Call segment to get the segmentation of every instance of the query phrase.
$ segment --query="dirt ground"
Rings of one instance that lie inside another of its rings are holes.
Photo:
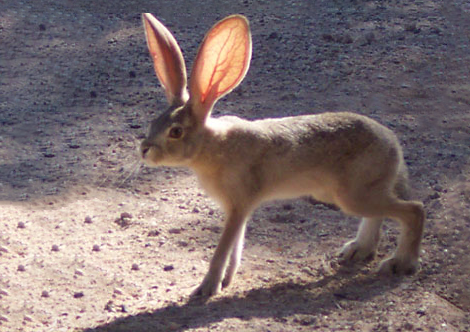
[[[3,0],[0,5],[0,331],[14,331],[344,331],[470,331],[470,4],[467,0],[343,1],[258,0],[141,1],[137,0],[101,1]],[[202,280],[223,227],[223,216],[216,204],[204,194],[190,170],[166,168],[149,169],[140,165],[137,149],[151,119],[166,107],[165,98],[151,67],[140,20],[140,12],[152,12],[174,32],[190,65],[205,31],[217,20],[231,13],[244,13],[251,22],[254,44],[251,68],[241,87],[216,104],[215,115],[232,114],[251,119],[341,110],[349,110],[367,115],[395,130],[403,145],[416,197],[424,202],[427,214],[420,272],[411,277],[383,279],[374,273],[380,259],[392,252],[398,235],[395,223],[386,222],[377,260],[357,267],[340,267],[335,254],[356,232],[358,220],[306,199],[268,203],[257,210],[249,224],[242,265],[232,286],[206,303],[187,301],[191,290]]]

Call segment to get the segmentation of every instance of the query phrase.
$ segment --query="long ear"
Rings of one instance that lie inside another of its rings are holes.
[[[188,101],[186,68],[181,50],[175,39],[168,29],[152,15],[149,13],[144,13],[142,16],[147,43],[153,61],[156,74],[165,91],[167,99],[170,105],[181,105]]]
[[[252,48],[251,35],[248,21],[244,16],[238,15],[229,16],[215,24],[206,35],[196,57],[191,74],[190,83],[190,101],[196,116],[203,122],[209,115],[213,106],[217,100],[234,89],[242,80],[245,76],[248,70],[251,57]]]

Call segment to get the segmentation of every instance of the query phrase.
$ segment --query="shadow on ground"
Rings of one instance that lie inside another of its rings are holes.
[[[171,304],[155,311],[117,319],[110,323],[94,328],[85,329],[85,332],[131,331],[135,332],[158,331],[181,331],[203,327],[232,318],[248,321],[254,318],[272,319],[278,322],[286,322],[289,317],[301,315],[298,324],[315,326],[318,315],[327,315],[342,308],[338,302],[342,300],[365,302],[398,286],[401,279],[381,279],[374,275],[351,274],[348,270],[341,270],[335,274],[324,277],[318,281],[306,283],[286,282],[276,284],[269,287],[250,290],[243,296],[224,297],[206,302],[202,300],[190,300],[181,305]]]

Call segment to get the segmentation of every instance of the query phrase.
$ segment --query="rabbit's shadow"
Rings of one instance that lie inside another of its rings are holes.
[[[207,327],[212,324],[231,318],[236,318],[248,321],[255,318],[271,318],[282,324],[293,318],[297,323],[305,325],[314,325],[319,315],[327,315],[342,309],[342,303],[365,302],[393,289],[400,284],[402,278],[380,278],[374,273],[365,274],[354,271],[340,269],[332,275],[326,276],[316,281],[306,283],[284,282],[273,285],[269,287],[253,289],[242,296],[237,295],[217,298],[206,302],[201,300],[191,300],[181,305],[176,304],[167,306],[149,313],[145,313],[124,317],[98,327],[86,329],[85,332],[99,332],[110,331],[114,332],[127,331],[139,332],[150,331],[183,331],[196,328]]]

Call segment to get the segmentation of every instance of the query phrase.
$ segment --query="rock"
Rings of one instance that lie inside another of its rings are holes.
[[[270,40],[277,39],[275,40],[280,39],[280,37],[278,33],[277,32],[274,32],[270,33],[270,34],[267,39]]]
[[[363,37],[365,38],[365,42],[368,44],[369,44],[373,43],[376,39],[375,34],[373,32],[369,32]]]
[[[84,297],[84,293],[81,291],[77,292],[76,291],[73,295],[73,297],[77,299],[80,298]]]
[[[132,216],[130,213],[124,212],[122,213],[121,213],[120,217],[115,220],[115,223],[124,228],[128,227],[131,223]]]
[[[113,294],[122,295],[123,295],[123,291],[119,288],[115,288],[113,292],[115,293]]]
[[[20,221],[21,222],[18,222],[17,226],[19,229],[23,229],[26,228],[26,224],[24,222]]]
[[[50,295],[48,291],[44,290],[43,292],[42,290],[41,297],[48,298]]]
[[[137,263],[133,263],[131,269],[131,270],[136,271],[140,270],[140,268],[138,264]]]
[[[164,266],[163,270],[166,272],[174,270],[174,266],[172,265],[167,265],[165,266]]]
[[[157,230],[152,230],[148,232],[147,236],[152,237],[154,237],[160,235],[160,232]]]
[[[347,34],[345,34],[343,35],[338,37],[337,40],[340,43],[346,44],[350,44],[353,43],[353,39],[351,35]]]
[[[26,270],[24,265],[20,264],[20,266],[19,264],[17,270],[21,272],[24,272]]]
[[[121,212],[120,218],[122,219],[127,218],[129,219],[133,218],[132,214],[131,214],[127,212],[123,212],[122,214]]]
[[[98,252],[101,251],[100,246],[96,244],[94,245],[93,246],[92,251]]]
[[[334,39],[333,35],[329,34],[323,34],[322,37],[323,40],[327,42],[333,42],[334,40]]]
[[[113,302],[113,300],[112,302],[111,300],[107,302],[104,308],[104,310],[109,311],[107,312],[112,312],[116,310],[114,310],[115,306]]]
[[[60,250],[58,245],[54,245],[56,244],[52,245],[51,251],[58,252]]]
[[[182,230],[178,228],[173,228],[169,230],[169,233],[172,234],[181,234],[181,232]]]
[[[405,25],[404,30],[407,32],[411,32],[416,34],[420,32],[421,30],[421,29],[417,27],[416,23],[409,23]]]
[[[43,154],[45,158],[53,158],[55,157],[55,153],[51,152],[52,151],[48,151]]]
[[[432,200],[440,198],[440,194],[437,192],[435,192],[427,197],[431,200]]]
[[[84,222],[88,224],[94,223],[93,222],[93,221],[91,217],[90,216],[86,216]]]

